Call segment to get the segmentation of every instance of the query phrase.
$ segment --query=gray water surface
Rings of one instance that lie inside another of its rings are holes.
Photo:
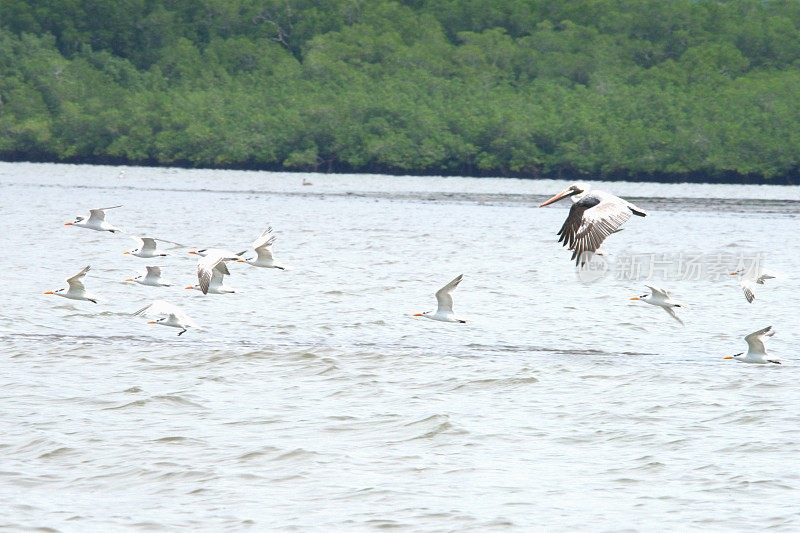
[[[593,277],[578,274],[555,236],[568,211],[566,202],[538,210],[538,202],[564,188],[564,182],[465,178],[305,175],[314,185],[302,187],[300,174],[131,168],[119,179],[118,168],[0,163],[0,217],[4,295],[0,316],[0,527],[63,530],[227,529],[362,530],[393,527],[415,531],[470,530],[797,530],[800,526],[800,371],[798,323],[800,191],[799,187],[594,183],[649,210],[650,216],[631,220],[604,244],[608,269]],[[269,224],[276,229],[276,256],[291,267],[286,272],[233,265],[229,283],[238,293],[206,296],[182,287],[195,281],[195,260],[180,247],[158,262],[121,254],[136,245],[131,238],[61,225],[91,208],[120,204],[107,219],[131,233],[160,237],[191,246],[243,249]],[[176,303],[204,327],[178,337],[172,328],[154,327],[128,314],[156,298]],[[758,289],[755,303],[747,304],[735,279],[724,272],[753,257],[786,276]],[[778,331],[767,346],[782,366],[743,365],[721,358],[745,349],[744,335],[769,324]],[[435,308],[434,291],[461,272],[465,278],[454,295],[456,312],[468,320],[466,326],[414,319],[412,313]],[[627,298],[644,292],[649,279],[685,302],[683,328],[659,309]],[[97,305],[42,295],[90,263],[86,286],[102,298]],[[150,264],[159,264],[175,287],[158,289],[121,282]]]

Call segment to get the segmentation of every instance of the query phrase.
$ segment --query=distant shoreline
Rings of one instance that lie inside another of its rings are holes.
[[[394,176],[430,176],[453,177],[572,180],[678,184],[676,183],[710,184],[770,185],[793,186],[800,185],[800,174],[776,176],[769,178],[759,175],[745,175],[734,172],[696,172],[683,174],[662,172],[656,173],[643,173],[619,171],[605,174],[593,174],[564,169],[560,172],[554,172],[534,174],[517,172],[481,171],[466,169],[450,172],[439,169],[421,169],[415,170],[371,167],[363,168],[351,168],[344,165],[333,165],[329,168],[289,168],[279,165],[268,165],[247,163],[213,166],[198,166],[185,161],[177,161],[166,163],[152,160],[134,161],[104,157],[58,159],[45,157],[37,158],[5,154],[0,156],[0,162],[11,163],[45,163],[75,165],[117,166],[219,170],[260,171],[279,172],[302,174],[378,174]]]

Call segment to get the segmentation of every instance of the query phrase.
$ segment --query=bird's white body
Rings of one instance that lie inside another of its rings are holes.
[[[90,270],[90,266],[87,266],[77,274],[67,279],[68,287],[52,291],[48,291],[43,294],[55,295],[73,300],[78,300],[89,301],[96,304],[98,297],[87,292],[83,283],[83,279],[88,271]]]
[[[144,274],[125,280],[147,286],[164,287],[168,287],[172,285],[161,277],[162,274],[161,268],[157,266],[147,266]]]
[[[255,267],[280,269],[285,271],[285,266],[278,264],[275,260],[273,254],[272,247],[277,237],[271,233],[273,228],[269,227],[252,243],[252,247],[257,254],[256,258],[240,259],[239,262],[243,262]]]
[[[151,324],[177,328],[182,330],[177,334],[179,336],[186,332],[189,328],[198,328],[198,325],[178,307],[168,302],[161,300],[157,300],[133,313],[134,316],[150,315],[160,317],[149,322]]]
[[[122,231],[118,228],[105,221],[105,210],[122,207],[121,205],[115,206],[92,209],[89,212],[90,214],[88,218],[77,216],[75,220],[64,224],[66,226],[74,226],[99,231],[106,231],[114,233]]]
[[[167,254],[157,249],[157,244],[155,239],[150,237],[133,237],[140,245],[136,248],[123,253],[142,258],[165,257]]]
[[[752,333],[744,337],[748,345],[748,350],[746,354],[742,353],[725,357],[725,359],[732,359],[740,362],[754,364],[781,364],[780,361],[773,359],[768,359],[765,343],[768,337],[774,335],[775,331],[771,325],[765,328]]]
[[[749,270],[741,269],[730,273],[739,277],[739,283],[742,290],[747,301],[751,304],[755,299],[755,285],[764,285],[767,280],[779,278],[780,276],[774,272],[759,268],[754,268]]]
[[[674,319],[682,325],[685,323],[675,314],[674,308],[683,307],[683,304],[677,301],[673,300],[669,292],[663,289],[649,285],[644,285],[650,289],[650,294],[645,294],[640,296],[629,298],[632,300],[637,300],[662,308]]]
[[[433,320],[445,322],[466,323],[466,321],[455,316],[453,310],[453,303],[452,292],[463,279],[463,275],[459,275],[436,292],[436,297],[438,306],[436,312],[430,312],[418,313],[413,316],[419,316]]]
[[[572,197],[573,201],[567,218],[558,233],[560,243],[573,252],[572,257],[578,266],[583,266],[597,253],[606,238],[619,230],[622,225],[633,215],[644,217],[647,213],[636,206],[612,194],[602,191],[591,191],[588,185],[581,183],[573,183],[564,190],[542,203],[539,207],[543,207],[565,198]]]

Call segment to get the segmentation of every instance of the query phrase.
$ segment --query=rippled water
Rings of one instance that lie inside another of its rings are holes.
[[[80,531],[110,529],[231,529],[360,530],[389,527],[421,531],[515,529],[579,530],[800,529],[800,429],[798,299],[800,189],[793,187],[597,183],[650,211],[650,217],[633,219],[604,246],[611,270],[592,282],[579,278],[554,236],[566,214],[566,204],[537,210],[537,202],[561,189],[563,182],[501,179],[312,175],[306,188],[297,174],[130,168],[121,180],[115,167],[0,164],[0,207],[5,295],[0,312],[0,454],[0,527]],[[269,224],[277,233],[276,255],[292,267],[285,272],[234,265],[230,282],[237,294],[204,296],[181,286],[193,282],[195,263],[183,247],[158,263],[177,286],[163,289],[125,285],[121,280],[154,261],[121,255],[135,243],[127,237],[61,226],[90,207],[120,204],[107,218],[131,233],[149,234],[193,246],[244,248]],[[747,304],[733,277],[717,275],[731,262],[754,256],[787,277],[758,290],[755,304]],[[156,297],[175,302],[205,327],[178,337],[172,328],[151,327],[130,313]],[[768,347],[785,364],[767,367],[722,361],[723,355],[744,350],[743,335],[770,324],[778,330]],[[466,326],[413,319],[411,313],[434,308],[433,291],[462,271],[465,279],[455,294],[457,312],[469,320]],[[640,292],[651,267],[656,281],[686,303],[683,329],[659,309],[627,299]],[[43,296],[88,263],[93,265],[85,284],[102,298],[98,305]],[[645,272],[632,271],[633,260],[647,260]],[[681,261],[701,266],[675,270]]]

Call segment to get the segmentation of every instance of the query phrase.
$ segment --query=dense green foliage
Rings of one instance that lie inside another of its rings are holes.
[[[800,151],[800,2],[760,0],[570,0],[125,0],[0,0],[0,158],[11,159],[117,162],[223,167],[546,176],[583,174],[608,177],[716,179],[769,178],[796,183]]]

